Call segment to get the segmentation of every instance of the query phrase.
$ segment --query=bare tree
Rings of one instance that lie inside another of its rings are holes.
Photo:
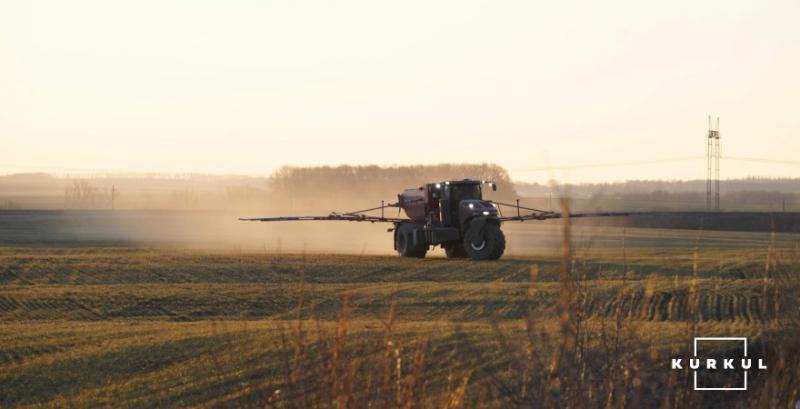
[[[92,186],[91,185],[88,180],[74,180],[72,186],[65,188],[65,198],[68,206],[71,206],[81,208],[94,208],[97,202],[98,197],[98,189]]]

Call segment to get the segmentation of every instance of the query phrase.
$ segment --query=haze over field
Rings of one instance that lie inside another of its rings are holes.
[[[505,167],[515,180],[545,182],[552,176],[567,182],[639,179],[703,179],[706,114],[722,116],[723,178],[759,176],[797,176],[797,164],[728,160],[725,156],[792,160],[791,153],[800,151],[800,119],[795,111],[800,102],[800,27],[796,23],[800,10],[798,1],[675,1],[656,4],[632,1],[503,2],[407,2],[403,4],[355,1],[330,3],[318,1],[209,3],[148,1],[125,3],[88,0],[71,2],[45,1],[3,2],[0,13],[0,172],[39,171],[57,172],[110,171],[268,175],[283,165],[404,164],[455,162],[493,162]],[[566,168],[586,164],[613,164],[607,167]]]

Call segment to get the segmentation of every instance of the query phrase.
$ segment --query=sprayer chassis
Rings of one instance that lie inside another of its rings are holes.
[[[400,193],[396,203],[381,202],[381,206],[352,212],[339,213],[333,212],[326,216],[243,217],[239,220],[268,222],[283,221],[343,221],[392,223],[394,227],[386,230],[393,233],[394,248],[400,256],[407,257],[423,258],[430,249],[438,245],[444,249],[448,258],[470,258],[474,260],[495,260],[501,257],[505,250],[506,240],[501,228],[502,223],[508,221],[544,220],[566,217],[566,214],[520,206],[518,200],[513,204],[484,200],[482,188],[487,185],[496,190],[495,182],[464,179],[425,184],[416,189],[407,189]],[[570,213],[568,217],[626,216],[643,212]],[[384,212],[388,208],[398,208],[398,217],[386,217]],[[513,211],[514,215],[505,217],[502,213],[502,208]],[[400,208],[407,214],[407,218],[399,217]]]

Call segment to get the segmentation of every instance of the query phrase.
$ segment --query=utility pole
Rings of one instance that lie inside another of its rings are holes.
[[[720,145],[719,122],[719,117],[717,117],[716,124],[716,129],[712,124],[712,119],[709,114],[708,121],[708,128],[706,148],[707,166],[706,184],[707,188],[706,197],[706,211],[720,211],[720,205],[719,183],[720,174],[719,168],[720,156]]]
[[[715,211],[720,212],[720,142],[719,121],[719,117],[716,118],[715,143]]]
[[[115,198],[116,192],[115,185],[112,185],[111,192],[111,210],[114,210],[115,208]]]

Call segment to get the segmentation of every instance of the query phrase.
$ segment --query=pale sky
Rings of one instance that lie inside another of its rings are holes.
[[[282,165],[393,164],[456,162],[495,162],[509,169],[514,179],[545,182],[550,174],[563,182],[705,178],[704,141],[708,114],[721,116],[722,155],[800,161],[800,1],[454,1],[450,2],[318,1],[33,1],[0,2],[0,174],[27,171],[184,172],[266,175]],[[800,176],[800,165],[723,160],[722,178],[752,176]],[[701,159],[633,165],[629,162],[697,157]],[[566,166],[627,163],[627,167],[562,168]]]

